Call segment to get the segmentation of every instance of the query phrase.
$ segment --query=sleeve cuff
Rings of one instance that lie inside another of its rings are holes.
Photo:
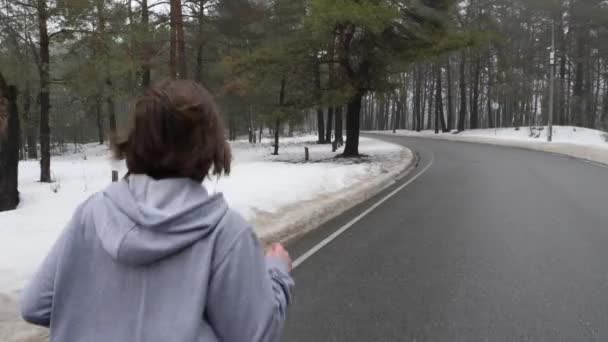
[[[277,257],[271,256],[266,256],[266,265],[268,270],[277,270],[286,275],[289,275],[289,265],[282,259]]]

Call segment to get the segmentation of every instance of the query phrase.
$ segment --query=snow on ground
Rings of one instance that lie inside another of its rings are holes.
[[[264,141],[262,148],[254,147],[246,142],[234,143],[235,165],[232,176],[221,178],[218,183],[213,179],[205,183],[209,190],[223,192],[231,205],[249,219],[254,219],[256,212],[260,211],[273,213],[283,206],[312,199],[318,196],[335,192],[364,179],[373,177],[383,172],[384,164],[388,162],[400,161],[402,148],[398,146],[370,139],[362,138],[360,152],[370,157],[362,160],[335,159],[337,153],[332,153],[330,145],[316,145],[311,137],[289,139],[280,149],[279,156],[271,155],[272,147],[269,140]],[[310,162],[304,164],[304,146],[309,146]],[[265,227],[256,227],[259,233]]]
[[[597,130],[570,126],[553,126],[553,142],[547,142],[547,127],[532,128],[528,127],[521,127],[518,131],[514,128],[484,129],[470,130],[458,133],[442,133],[436,134],[432,131],[425,131],[419,132],[404,130],[397,131],[398,135],[472,142],[516,147],[555,153],[567,155],[599,163],[608,164],[608,133]],[[392,132],[376,132],[376,133],[392,135]]]
[[[456,136],[463,137],[486,138],[505,140],[522,141],[536,143],[546,143],[548,131],[547,127],[530,128],[531,127],[522,127],[518,130],[511,128],[487,129],[480,129],[461,132]],[[553,126],[553,143],[565,143],[592,146],[608,147],[608,133],[596,130],[578,127],[568,126]],[[419,133],[423,135],[434,134],[434,131],[426,131]]]
[[[231,206],[253,222],[259,214],[271,215],[299,202],[313,199],[319,196],[327,196],[372,179],[401,163],[404,149],[399,146],[361,137],[360,151],[370,157],[354,160],[336,159],[330,145],[318,145],[314,143],[314,137],[306,136],[281,140],[280,156],[270,156],[272,148],[270,139],[265,139],[262,144],[252,145],[241,141],[233,144],[234,156],[233,172],[231,176],[206,181],[205,186],[212,192],[223,192]],[[27,161],[20,163],[19,183],[22,202],[17,210],[0,213],[0,293],[16,293],[35,270],[71,216],[75,208],[93,193],[102,189],[110,183],[112,167],[119,169],[123,175],[125,170],[123,163],[111,162],[107,148],[99,145],[87,145],[80,151],[53,157],[52,164],[52,175],[56,182],[52,184],[42,184],[37,181],[39,177],[39,165],[37,161]],[[311,161],[304,164],[304,146],[309,146]],[[257,232],[264,235],[266,227],[256,227]]]

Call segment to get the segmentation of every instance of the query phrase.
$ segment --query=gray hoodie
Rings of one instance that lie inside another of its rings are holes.
[[[50,327],[51,342],[142,342],[221,341],[230,342],[261,341],[278,341],[294,285],[283,260],[264,257],[262,248],[248,223],[228,207],[222,195],[209,195],[201,185],[188,179],[155,180],[143,175],[132,175],[127,179],[109,186],[105,191],[96,194],[80,206],[27,288],[22,293],[21,304],[22,316],[27,322]]]

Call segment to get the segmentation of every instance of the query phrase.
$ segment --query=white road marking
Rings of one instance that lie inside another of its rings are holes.
[[[434,155],[431,153],[431,159],[428,165],[408,181],[397,188],[374,204],[366,210],[320,242],[319,243],[296,259],[293,263],[293,269],[297,268],[309,258],[349,229],[355,224],[381,205],[394,196],[417,179],[419,177],[425,173],[434,163]]]
[[[599,163],[591,160],[585,159],[582,160],[585,162],[585,163],[600,167],[604,168],[608,168],[608,165]]]

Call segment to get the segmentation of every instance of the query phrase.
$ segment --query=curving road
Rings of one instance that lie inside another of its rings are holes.
[[[367,341],[608,341],[608,169],[563,156],[503,147],[400,137],[381,138],[408,146],[420,155],[419,167],[409,177],[428,166],[428,170],[404,189],[378,207],[329,244],[308,259],[294,271],[297,286],[296,301],[291,309],[283,341]],[[290,246],[295,257],[299,256],[388,193],[391,189],[332,221]]]

